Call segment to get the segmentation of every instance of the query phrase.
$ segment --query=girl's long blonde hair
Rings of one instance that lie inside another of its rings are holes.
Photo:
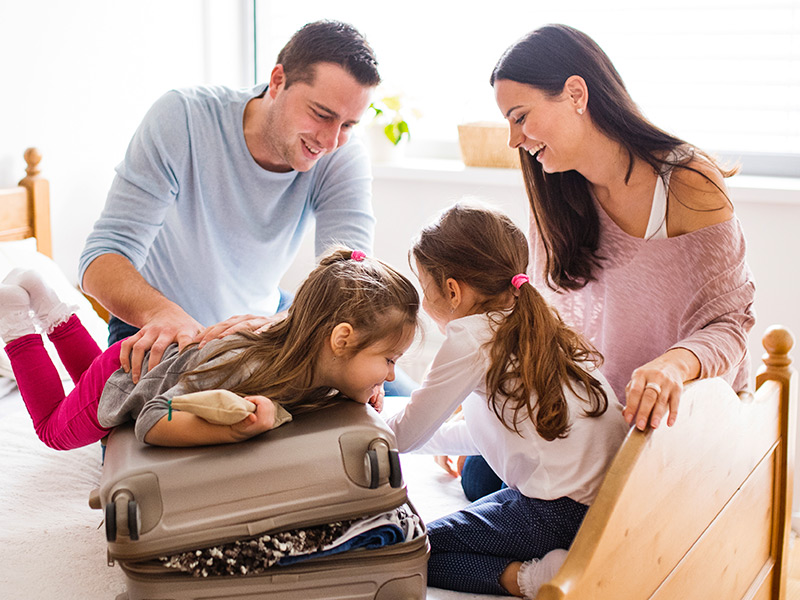
[[[608,398],[600,382],[585,370],[584,362],[598,366],[603,358],[583,337],[568,327],[532,285],[525,283],[518,290],[512,286],[512,277],[525,272],[528,262],[528,245],[524,234],[509,218],[498,211],[479,205],[458,203],[443,213],[437,221],[423,230],[410,253],[444,293],[446,279],[451,278],[470,286],[485,300],[479,309],[489,314],[494,321],[494,334],[490,344],[490,365],[485,379],[489,404],[507,429],[520,433],[519,424],[528,417],[542,438],[549,440],[567,436],[569,429],[569,412],[563,391],[566,386],[587,402],[586,414],[591,417],[601,416],[608,408]],[[504,311],[503,300],[509,298],[516,296],[511,311]]]
[[[395,269],[376,259],[367,257],[360,261],[353,259],[353,250],[338,247],[326,254],[300,287],[286,317],[261,333],[244,332],[224,340],[206,359],[206,363],[181,376],[194,389],[227,389],[241,395],[263,395],[282,404],[294,414],[315,410],[331,402],[332,388],[312,386],[312,379],[321,350],[337,324],[345,322],[352,326],[357,335],[357,344],[352,349],[353,354],[377,342],[397,343],[418,324],[419,296],[412,283]],[[258,365],[250,377],[240,383],[231,385],[235,373],[252,368]],[[207,363],[232,350],[241,350],[231,357],[211,366]]]

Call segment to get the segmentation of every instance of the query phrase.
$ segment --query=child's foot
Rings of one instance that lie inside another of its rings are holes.
[[[517,576],[517,581],[521,591],[526,599],[534,599],[541,585],[548,582],[558,571],[565,560],[567,555],[567,551],[562,549],[556,549],[551,551],[540,559],[534,559],[523,563]]]
[[[30,313],[30,299],[26,290],[16,285],[8,285],[3,282],[0,286],[0,337],[6,343],[23,336],[36,332],[35,325]]]
[[[26,290],[30,298],[30,307],[34,314],[34,320],[45,333],[50,334],[56,326],[68,320],[74,309],[61,302],[54,291],[35,270],[26,270],[17,268],[11,271],[2,283],[18,286]]]

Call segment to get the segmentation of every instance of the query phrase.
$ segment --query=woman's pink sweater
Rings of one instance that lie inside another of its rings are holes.
[[[751,273],[745,261],[745,239],[737,218],[676,237],[658,240],[646,240],[628,235],[596,204],[600,220],[599,254],[605,258],[593,281],[580,290],[553,292],[546,286],[542,270],[544,257],[535,223],[531,220],[532,278],[537,288],[557,309],[566,322],[589,339],[605,357],[602,371],[624,404],[626,385],[633,370],[673,348],[686,348],[696,355],[701,365],[701,378],[723,376],[737,390],[751,389],[747,336],[755,321],[752,305],[755,287]]]

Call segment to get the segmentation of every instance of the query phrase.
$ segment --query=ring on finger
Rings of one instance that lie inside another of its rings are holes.
[[[651,389],[655,391],[657,395],[661,395],[661,388],[659,384],[654,382],[648,382],[645,386],[645,390],[647,389]]]

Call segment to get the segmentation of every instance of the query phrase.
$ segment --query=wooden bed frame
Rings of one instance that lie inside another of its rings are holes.
[[[613,462],[559,573],[540,589],[537,600],[574,599],[705,599],[784,599],[786,595],[795,437],[797,375],[790,367],[791,333],[775,326],[764,334],[765,360],[758,376],[756,394],[737,396],[722,379],[704,380],[688,384],[681,399],[680,415],[674,426],[644,433],[631,429]]]
[[[38,251],[52,258],[52,244],[50,218],[49,182],[40,176],[38,165],[42,158],[40,152],[35,148],[28,148],[24,154],[27,175],[19,183],[17,187],[4,189],[0,189],[0,223],[3,227],[0,231],[0,241],[19,240],[36,237]]]
[[[10,188],[0,188],[0,241],[21,240],[32,237],[36,239],[37,250],[52,259],[52,240],[50,210],[50,194],[49,181],[42,177],[39,167],[42,156],[37,148],[32,147],[25,150],[24,155],[27,175],[19,182],[18,186]],[[84,294],[100,317],[107,322],[109,318],[109,312],[92,297]]]
[[[727,384],[717,378],[688,384],[681,400],[680,415],[674,426],[644,433],[632,429],[622,445],[559,573],[538,592],[537,600],[576,599],[748,599],[785,598],[786,591],[795,436],[797,377],[787,356],[793,344],[792,335],[780,327],[770,328],[762,340],[767,351],[754,395],[737,396]],[[32,147],[25,151],[27,175],[16,188],[0,191],[0,241],[36,237],[39,252],[52,255],[49,209],[49,183],[39,175],[40,153]]]

